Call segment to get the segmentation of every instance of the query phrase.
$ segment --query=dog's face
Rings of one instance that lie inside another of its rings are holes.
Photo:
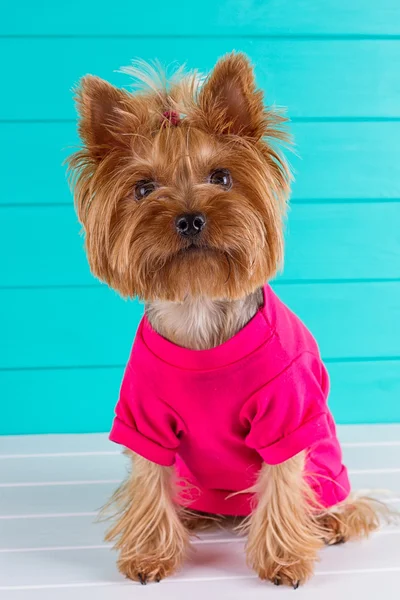
[[[78,105],[81,116],[80,133],[85,147],[69,160],[76,180],[75,193],[78,214],[86,233],[86,248],[93,273],[125,296],[138,296],[147,301],[158,299],[181,301],[188,295],[205,295],[212,298],[239,298],[256,289],[275,273],[282,258],[282,221],[289,184],[289,175],[285,162],[272,144],[274,140],[284,137],[279,126],[283,119],[271,110],[264,109],[261,92],[255,90],[252,70],[244,55],[231,55],[219,62],[199,91],[192,75],[174,84],[169,92],[156,90],[132,95],[93,77],[85,78],[78,93]]]

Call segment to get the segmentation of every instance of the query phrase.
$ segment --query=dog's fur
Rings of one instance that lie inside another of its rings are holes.
[[[79,129],[84,148],[70,158],[78,215],[86,234],[86,247],[92,273],[125,296],[142,298],[146,303],[146,313],[155,330],[178,345],[197,350],[215,347],[236,334],[251,319],[262,304],[261,286],[277,272],[283,259],[283,223],[291,175],[278,143],[287,140],[284,117],[275,109],[264,107],[262,91],[256,90],[251,65],[243,54],[232,54],[220,60],[202,86],[196,73],[176,76],[168,86],[162,81],[156,84],[154,72],[131,68],[126,70],[149,85],[147,90],[131,94],[92,76],[84,77],[76,93],[80,120]],[[319,507],[304,477],[304,455],[299,455],[283,464],[263,467],[254,490],[257,501],[252,515],[243,525],[248,534],[247,560],[261,578],[296,586],[310,577],[321,546],[365,535],[378,527],[378,506],[367,499],[351,500],[327,512]],[[179,567],[185,556],[191,530],[207,521],[206,515],[188,515],[175,504],[174,469],[159,466],[132,454],[133,472],[112,499],[118,508],[118,519],[107,535],[120,552],[118,567],[127,577],[143,582],[161,579]],[[208,218],[205,232],[190,242],[177,235],[173,225],[177,216],[188,211],[202,212]],[[234,183],[229,191],[208,181],[209,174],[220,168],[229,169]],[[156,182],[153,192],[141,200],[134,196],[137,181]],[[180,117],[179,124],[167,116],[172,111]]]

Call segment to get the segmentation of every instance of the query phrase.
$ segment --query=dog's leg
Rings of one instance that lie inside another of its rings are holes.
[[[319,522],[324,531],[324,540],[326,544],[331,545],[342,543],[354,539],[359,539],[367,536],[372,532],[379,528],[381,521],[390,521],[393,516],[388,508],[382,503],[371,498],[363,497],[351,497],[340,505],[334,507],[324,514],[319,517]]]
[[[116,505],[118,519],[106,534],[106,541],[115,541],[115,548],[119,551],[118,568],[128,578],[139,581],[143,584],[149,581],[159,581],[176,570],[183,561],[189,538],[189,534],[179,518],[178,511],[174,501],[174,472],[172,467],[163,467],[150,462],[139,456],[130,453],[132,457],[132,472],[130,476],[115,493],[108,506]]]
[[[264,465],[260,473],[256,486],[256,490],[258,503],[248,522],[248,532],[247,555],[249,565],[256,571],[260,578],[269,580],[277,585],[288,584],[296,588],[313,574],[314,566],[319,550],[323,545],[323,539],[321,529],[313,512],[312,493],[303,476],[304,466],[304,455],[298,455],[282,464],[274,466]]]

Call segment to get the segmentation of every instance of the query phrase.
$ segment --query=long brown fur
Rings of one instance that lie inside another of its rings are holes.
[[[277,584],[284,583],[297,586],[311,577],[318,552],[323,545],[323,532],[318,522],[316,514],[317,503],[303,475],[305,457],[301,454],[280,465],[272,466],[264,465],[259,477],[255,490],[258,500],[257,505],[248,522],[248,533],[247,556],[249,564],[258,574],[261,579],[268,579]]]
[[[88,259],[93,273],[125,296],[138,296],[148,301],[159,299],[182,302],[186,295],[236,299],[251,293],[275,274],[283,259],[283,219],[290,178],[286,162],[275,144],[286,137],[281,127],[284,120],[275,109],[263,109],[261,92],[254,93],[249,84],[252,73],[247,60],[241,55],[233,55],[217,65],[211,77],[200,90],[185,80],[172,91],[144,92],[133,96],[94,77],[84,77],[77,92],[77,103],[81,118],[79,132],[86,146],[70,158],[69,164],[73,175],[77,213],[85,231]],[[183,252],[188,243],[179,238],[171,225],[177,215],[188,210],[205,213],[209,224],[201,242],[203,252],[189,256]],[[236,184],[229,194],[207,183],[207,174],[220,167],[229,168]],[[158,189],[143,202],[136,202],[132,191],[137,180],[157,180]],[[181,111],[186,111],[178,127],[162,120],[162,113],[178,105]],[[232,95],[234,106],[229,112],[225,106],[227,93]]]
[[[106,541],[115,541],[115,548],[119,551],[118,568],[125,576],[143,583],[150,581],[158,581],[176,571],[184,559],[189,539],[188,531],[180,519],[174,499],[175,494],[173,469],[156,465],[137,455],[130,454],[132,458],[132,473],[115,493],[105,510],[112,509],[116,520],[106,535]]]
[[[376,499],[367,497],[357,497],[352,495],[342,504],[321,515],[319,519],[320,524],[324,531],[324,542],[328,545],[343,543],[350,540],[355,540],[368,537],[370,533],[378,529],[382,522],[389,522],[396,517],[395,513],[390,511],[386,505]]]
[[[256,571],[261,579],[268,579],[277,585],[286,584],[295,587],[306,581],[312,576],[319,551],[324,544],[332,545],[366,537],[378,528],[381,521],[390,521],[390,513],[385,505],[375,499],[364,497],[356,498],[351,496],[342,504],[327,510],[320,505],[304,474],[304,454],[300,454],[280,465],[272,466],[264,465],[254,490],[257,500],[257,505],[252,515],[239,528],[248,532],[247,556],[249,565]]]
[[[170,82],[155,68],[138,63],[124,70],[146,87],[132,94],[91,75],[82,79],[76,93],[82,148],[69,159],[77,213],[84,230],[87,253],[92,273],[127,298],[137,296],[146,301],[146,313],[154,328],[162,335],[183,346],[195,349],[213,348],[235,334],[256,313],[262,301],[261,286],[277,272],[283,262],[283,227],[291,176],[279,144],[288,141],[284,118],[278,110],[264,106],[262,91],[256,89],[252,67],[244,55],[234,53],[220,60],[202,85],[197,74],[178,71]],[[366,535],[378,526],[379,507],[368,499],[353,499],[327,512],[318,506],[304,475],[304,457],[300,455],[279,466],[264,466],[254,489],[256,503],[253,513],[245,524],[248,533],[247,560],[261,578],[296,586],[310,577],[322,543],[331,544]],[[119,554],[118,567],[125,576],[143,583],[161,579],[178,569],[185,557],[191,530],[208,525],[216,519],[177,509],[173,468],[159,466],[135,455],[131,475],[110,501],[116,513],[106,539],[114,542]],[[189,242],[175,232],[175,218],[187,212],[202,212],[208,223],[188,253]],[[209,182],[210,173],[220,168],[229,169],[234,183],[229,191]],[[148,197],[139,200],[134,189],[142,181],[153,182],[155,187]]]

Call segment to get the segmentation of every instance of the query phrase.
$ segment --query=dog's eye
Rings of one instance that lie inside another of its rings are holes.
[[[228,169],[217,169],[212,172],[209,176],[209,183],[220,186],[227,190],[232,187],[232,177]]]
[[[146,180],[143,180],[136,183],[134,192],[136,200],[140,200],[146,197],[154,191],[155,191],[156,187],[157,187],[155,182]]]

